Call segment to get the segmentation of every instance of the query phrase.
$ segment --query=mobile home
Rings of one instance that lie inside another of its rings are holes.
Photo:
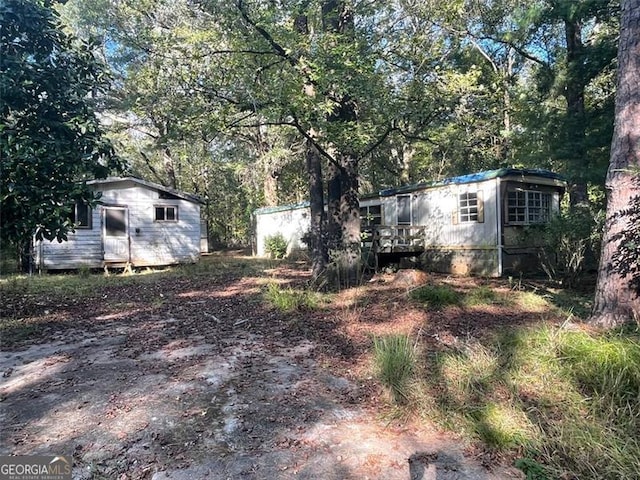
[[[383,190],[361,198],[360,203],[362,230],[366,232],[364,247],[370,249],[380,259],[413,255],[428,270],[461,274],[477,274],[491,276],[500,276],[509,271],[524,271],[537,268],[537,239],[525,236],[526,227],[546,223],[559,208],[560,200],[567,185],[561,176],[547,170],[506,168]],[[292,249],[304,246],[303,238],[309,227],[309,208],[307,204],[256,210],[257,255],[265,255],[264,237],[280,232],[288,241]]]
[[[566,184],[558,174],[544,170],[499,169],[451,178],[440,181],[413,185],[380,191],[380,199],[383,219],[376,248],[379,253],[407,252],[419,255],[422,264],[431,270],[451,273],[499,276],[506,272],[531,270],[537,267],[537,250],[536,239],[525,235],[525,227],[546,223],[557,212]]]

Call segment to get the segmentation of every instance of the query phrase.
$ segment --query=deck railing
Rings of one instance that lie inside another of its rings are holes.
[[[424,250],[425,242],[425,226],[400,225],[378,225],[371,227],[363,228],[363,243],[365,247],[369,247],[376,252],[405,252],[420,251]]]

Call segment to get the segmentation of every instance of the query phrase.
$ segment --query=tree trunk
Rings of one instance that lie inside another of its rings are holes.
[[[583,203],[588,203],[587,186],[587,181],[584,174],[588,171],[588,160],[585,146],[586,136],[585,97],[585,87],[583,71],[584,49],[581,36],[582,30],[580,21],[571,19],[565,19],[565,32],[567,48],[567,77],[564,92],[567,105],[567,144],[569,152],[569,168],[571,173],[572,183],[570,187],[569,196],[571,207]]]
[[[331,252],[339,249],[342,241],[340,205],[341,193],[341,175],[340,168],[331,161],[328,165],[327,196],[328,207],[327,230],[327,238],[328,250]]]
[[[326,216],[324,208],[323,181],[322,174],[321,159],[318,150],[308,142],[306,156],[306,165],[309,183],[310,203],[310,228],[309,237],[312,266],[312,278],[314,283],[318,283],[325,273],[328,261],[328,252],[324,232],[324,226],[326,222]]]
[[[342,259],[341,263],[343,274],[343,285],[347,287],[357,285],[360,277],[361,257],[361,226],[358,193],[358,159],[351,155],[345,155],[341,160],[342,167],[340,204],[342,241]]]
[[[19,241],[17,245],[17,252],[18,266],[21,273],[28,274],[32,275],[34,268],[34,257],[33,242],[31,236],[28,234],[23,237]]]
[[[637,171],[640,167],[640,99],[640,18],[640,0],[623,0],[622,8],[621,31],[618,50],[618,72],[616,93],[615,120],[610,162],[606,180],[607,198],[608,202],[594,307],[589,323],[609,328],[631,321],[640,321],[640,293],[633,288],[629,280],[611,267],[620,243],[620,233],[627,228],[624,211],[630,207],[633,199],[640,196],[640,184]],[[637,265],[640,260],[637,256],[625,260]]]
[[[266,137],[266,133],[263,134],[261,126],[257,132],[255,139],[256,149],[262,168],[264,203],[265,206],[274,206],[278,205],[278,179],[279,173],[276,166],[271,158],[269,158],[268,153],[271,147]]]
[[[167,186],[177,191],[178,185],[177,177],[175,169],[174,161],[169,147],[165,147],[163,150],[163,158],[164,168],[168,184]]]
[[[337,165],[330,165],[329,190],[329,235],[330,249],[334,241],[340,247],[331,258],[335,261],[340,286],[356,285],[359,278],[361,241],[358,193],[358,158],[354,153],[344,151],[345,145],[337,154]],[[354,18],[349,3],[344,0],[324,0],[321,5],[322,24],[325,33],[338,34],[343,41],[349,41],[355,30]],[[345,125],[358,123],[356,100],[335,85],[329,95],[337,106],[326,119],[336,125]],[[337,219],[338,225],[334,224]]]
[[[511,118],[512,105],[511,98],[511,85],[513,81],[513,69],[515,61],[514,50],[510,48],[507,55],[507,63],[502,77],[503,99],[503,134],[501,138],[500,148],[498,157],[504,165],[510,164],[511,156],[512,129]]]

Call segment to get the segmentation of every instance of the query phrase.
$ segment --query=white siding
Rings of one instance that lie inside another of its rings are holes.
[[[47,240],[36,243],[36,265],[45,269],[65,269],[78,268],[84,266],[91,268],[100,268],[102,264],[101,210],[102,208],[98,207],[91,210],[92,225],[90,229],[82,228],[68,234],[68,240],[61,243],[55,240],[51,242]]]
[[[92,210],[92,229],[80,229],[69,235],[67,242],[43,242],[35,249],[41,254],[38,260],[40,266],[47,269],[77,268],[83,266],[98,268],[103,265],[103,205],[126,207],[128,211],[128,235],[131,263],[135,266],[148,266],[197,261],[200,254],[200,204],[179,198],[161,199],[158,191],[130,181],[104,185],[96,184],[95,188],[102,193],[99,206]],[[178,222],[163,222],[155,221],[155,206],[177,206]]]
[[[281,233],[288,243],[287,252],[303,249],[305,246],[302,241],[302,237],[309,231],[310,223],[309,207],[301,207],[271,212],[256,213],[256,254],[259,256],[268,256],[265,245],[265,239],[270,236]]]
[[[457,185],[451,185],[425,189],[410,193],[412,210],[412,225],[425,227],[425,247],[465,247],[472,248],[497,246],[496,205],[496,196],[495,179],[483,182]],[[484,222],[459,222],[453,218],[457,216],[459,195],[466,192],[479,192],[483,199],[484,217]],[[385,225],[397,225],[397,199],[395,195],[382,198]]]
[[[101,200],[104,204],[127,206],[129,211],[129,228],[131,263],[136,266],[163,265],[197,260],[200,252],[200,209],[198,204],[181,199],[161,199],[159,192],[136,184],[131,184],[124,188],[104,189]],[[155,206],[177,206],[178,222],[167,222],[155,221]]]

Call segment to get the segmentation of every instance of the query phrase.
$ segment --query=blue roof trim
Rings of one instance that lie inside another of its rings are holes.
[[[281,206],[263,207],[255,210],[253,214],[259,215],[291,210],[294,210],[302,208],[306,208],[310,206],[310,201],[305,201],[296,204],[282,205]]]
[[[536,176],[565,182],[565,179],[560,175],[545,169],[524,169],[502,168],[503,169],[492,170],[454,177],[449,178],[438,181],[426,182],[381,190],[379,196],[389,196],[401,193],[406,193],[418,190],[442,186],[458,184],[466,184],[484,181],[500,177],[513,176]]]

